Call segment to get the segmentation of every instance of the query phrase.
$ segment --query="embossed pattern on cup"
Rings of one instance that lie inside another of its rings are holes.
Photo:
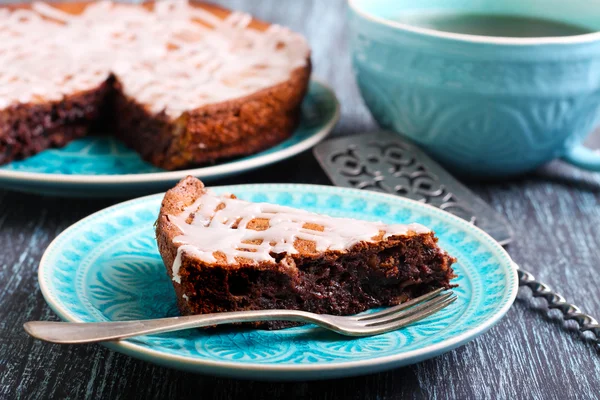
[[[518,44],[496,43],[492,40],[471,41],[408,30],[373,19],[356,10],[365,1],[355,0],[351,2],[350,18],[352,58],[358,85],[365,102],[378,122],[384,127],[399,132],[418,144],[453,171],[468,175],[483,176],[503,176],[524,173],[565,154],[580,143],[600,122],[600,34],[596,39],[578,42],[538,44],[526,41]],[[405,2],[375,1],[400,9]]]

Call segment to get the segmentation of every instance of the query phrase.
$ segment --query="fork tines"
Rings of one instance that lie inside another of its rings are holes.
[[[355,322],[367,331],[375,332],[385,332],[395,330],[424,318],[446,307],[455,301],[457,297],[452,291],[448,291],[444,288],[440,288],[431,292],[401,304],[378,312],[353,317]]]

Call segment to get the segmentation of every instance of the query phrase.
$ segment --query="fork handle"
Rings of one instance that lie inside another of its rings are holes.
[[[94,343],[115,340],[142,335],[175,331],[231,323],[265,321],[277,320],[309,323],[313,323],[332,330],[339,331],[325,319],[316,314],[295,310],[262,310],[256,311],[229,312],[143,320],[93,323],[77,323],[46,321],[32,321],[24,323],[24,328],[27,333],[35,338],[54,343],[65,344],[77,344]]]

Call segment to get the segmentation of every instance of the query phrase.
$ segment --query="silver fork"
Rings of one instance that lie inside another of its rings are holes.
[[[277,320],[312,323],[343,335],[356,337],[377,335],[395,330],[422,319],[446,307],[457,299],[451,291],[442,293],[445,289],[441,288],[404,303],[375,313],[352,316],[339,316],[294,310],[269,310],[230,312],[133,321],[89,323],[75,323],[44,321],[31,321],[24,324],[25,331],[35,338],[50,342],[64,344],[78,344],[102,342],[155,333],[160,333],[230,323],[265,321]]]

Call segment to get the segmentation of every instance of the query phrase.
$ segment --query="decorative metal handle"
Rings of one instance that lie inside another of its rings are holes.
[[[568,303],[563,296],[551,290],[549,286],[536,280],[533,274],[521,269],[517,266],[519,281],[520,286],[526,286],[530,288],[535,298],[545,298],[549,309],[557,309],[562,313],[564,320],[572,320],[576,321],[579,327],[579,331],[583,334],[590,331],[595,337],[592,341],[597,351],[600,351],[600,325],[597,320],[588,314],[583,313],[580,308],[575,305]]]

